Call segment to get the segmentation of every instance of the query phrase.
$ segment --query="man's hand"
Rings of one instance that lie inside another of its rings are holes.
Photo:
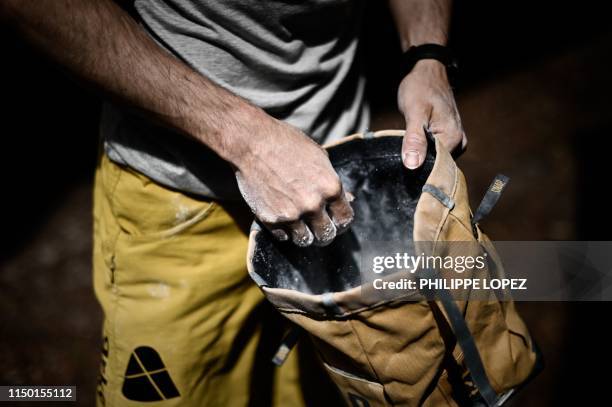
[[[338,176],[332,167],[326,152],[318,145],[297,129],[285,123],[261,116],[261,120],[250,121],[256,134],[249,134],[248,143],[237,158],[231,160],[236,168],[236,175],[241,192],[257,218],[280,240],[287,240],[291,238],[296,245],[303,247],[313,244],[322,245],[329,244],[337,234],[345,230],[353,219],[353,211],[346,197]]]
[[[352,221],[353,214],[337,175],[333,169],[324,150],[298,130],[271,117],[262,110],[204,77],[158,46],[126,12],[110,0],[2,0],[0,4],[0,21],[8,23],[36,47],[92,87],[116,102],[155,122],[201,142],[233,165],[242,193],[255,214],[277,237],[285,240],[291,237],[296,244],[306,247],[312,243],[327,244]]]
[[[404,165],[410,169],[415,169],[421,166],[426,158],[427,142],[424,130],[426,127],[450,151],[457,149],[464,149],[467,144],[467,139],[463,130],[451,87],[450,87],[444,65],[435,60],[420,60],[414,68],[401,82],[398,92],[398,108],[404,115],[406,122],[406,134],[403,141],[402,154]]]
[[[406,131],[402,151],[403,162],[407,168],[414,169],[420,167],[425,159],[427,143],[424,128],[428,129],[449,151],[466,148],[467,140],[464,134],[452,91],[447,78],[446,69],[441,63],[435,60],[424,59],[419,61],[401,83],[398,92],[398,106],[406,121]],[[389,5],[397,27],[402,51],[407,51],[410,47],[430,43],[443,45],[447,43],[449,25],[450,21],[452,0],[389,0]]]

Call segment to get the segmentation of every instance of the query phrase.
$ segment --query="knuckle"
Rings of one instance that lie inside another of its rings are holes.
[[[466,139],[465,133],[460,127],[459,129],[455,129],[452,133],[452,138],[453,142],[459,145],[463,142],[464,139]]]
[[[337,198],[341,195],[342,191],[342,184],[339,177],[334,174],[334,176],[329,178],[321,187],[322,193],[325,199]]]
[[[299,211],[295,208],[288,208],[288,209],[278,213],[278,219],[277,223],[285,223],[294,221],[298,220],[300,216]]]
[[[280,225],[288,223],[299,219],[299,212],[294,208],[285,208],[277,210],[273,213],[258,217],[261,221],[266,224],[274,227]]]
[[[462,143],[465,136],[465,134],[462,128],[455,125],[454,123],[450,125],[440,126],[436,128],[436,133],[439,134],[441,140],[445,146],[450,147],[454,147]]]
[[[276,215],[268,214],[263,214],[256,217],[261,221],[261,222],[269,227],[275,224],[277,219],[276,220]]]
[[[462,140],[462,136],[461,132],[457,131],[453,131],[449,136],[449,139],[451,143],[455,145],[460,144]]]
[[[410,133],[405,136],[405,141],[406,145],[415,146],[421,147],[426,145],[426,141],[425,137],[419,134],[411,133]]]
[[[302,200],[301,205],[301,212],[304,214],[312,214],[318,212],[323,206],[323,201],[322,197],[316,194],[312,194]]]

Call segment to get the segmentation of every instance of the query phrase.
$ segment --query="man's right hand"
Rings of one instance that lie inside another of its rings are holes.
[[[203,143],[233,165],[242,193],[255,214],[278,238],[286,240],[290,237],[299,246],[328,243],[352,221],[353,212],[324,150],[294,127],[274,119],[263,111],[206,78],[160,47],[125,11],[109,0],[1,0],[0,5],[0,21],[8,23],[33,45],[83,81],[109,98],[150,120]]]
[[[329,244],[336,236],[347,228],[353,219],[353,212],[339,178],[332,166],[325,150],[293,126],[268,117],[266,119],[253,124],[254,134],[249,134],[238,159],[232,161],[235,166],[237,179],[242,195],[256,216],[272,233],[279,240],[291,239],[297,246],[304,247],[314,244],[319,245]]]

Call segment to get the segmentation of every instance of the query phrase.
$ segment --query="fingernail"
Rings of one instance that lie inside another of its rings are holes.
[[[345,219],[339,222],[335,220],[334,219],[334,223],[336,227],[336,235],[338,235],[342,234],[347,231],[351,224],[353,220],[353,216],[349,217],[351,218]]]
[[[287,233],[284,230],[278,229],[274,230],[273,229],[272,233],[275,238],[280,241],[287,241],[289,237]]]
[[[334,224],[326,225],[321,232],[317,240],[313,243],[318,246],[326,246],[332,242],[336,236],[337,230]]]
[[[306,234],[300,236],[295,239],[294,238],[294,243],[299,247],[307,247],[311,245],[314,241],[314,236],[310,230],[308,229]]]
[[[419,165],[420,157],[419,153],[415,150],[410,150],[403,154],[403,161],[406,167],[410,169],[414,169],[418,167]]]

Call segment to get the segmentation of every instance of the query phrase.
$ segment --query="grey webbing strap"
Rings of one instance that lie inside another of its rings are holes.
[[[491,183],[485,195],[475,212],[471,223],[474,225],[480,222],[483,218],[489,214],[498,201],[510,178],[502,174],[498,174]]]
[[[457,306],[448,289],[435,289],[435,294],[438,298],[447,314],[451,326],[458,343],[463,352],[465,364],[469,371],[472,379],[482,398],[488,407],[493,407],[498,406],[498,396],[492,387],[487,376],[478,350],[468,326],[461,312]],[[422,278],[430,279],[435,277],[435,271],[428,269],[422,271]]]
[[[295,346],[302,332],[302,329],[296,325],[293,325],[283,339],[281,343],[272,360],[272,361],[276,366],[280,366],[284,363],[293,347]]]
[[[455,207],[455,203],[452,198],[438,188],[433,185],[429,184],[425,184],[422,188],[422,192],[426,192],[430,194],[446,207],[451,210]]]

